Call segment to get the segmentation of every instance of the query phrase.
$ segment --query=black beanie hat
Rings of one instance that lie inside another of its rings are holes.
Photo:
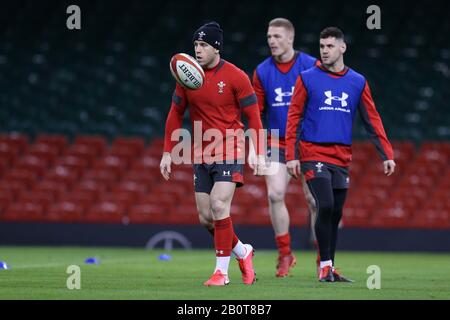
[[[217,22],[213,21],[205,24],[195,31],[193,38],[193,42],[196,41],[203,41],[207,43],[213,47],[221,51],[223,44],[223,31],[220,26]]]

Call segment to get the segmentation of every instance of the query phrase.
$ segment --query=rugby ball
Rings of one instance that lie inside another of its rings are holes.
[[[196,90],[202,87],[205,77],[204,71],[196,59],[189,55],[184,53],[177,53],[171,58],[169,67],[172,74],[176,81],[182,86],[188,89]]]

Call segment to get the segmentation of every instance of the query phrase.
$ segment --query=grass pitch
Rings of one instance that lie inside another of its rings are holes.
[[[176,250],[169,252],[172,260],[166,261],[159,260],[159,256],[163,251],[154,250],[114,248],[40,247],[0,247],[0,260],[9,264],[10,270],[0,270],[0,299],[79,299],[88,300],[99,299],[202,300],[253,300],[356,299],[450,299],[450,254],[375,253],[371,252],[338,252],[336,262],[343,274],[355,280],[355,283],[319,283],[316,276],[314,252],[295,252],[297,259],[297,266],[291,271],[291,276],[284,278],[275,278],[275,264],[277,253],[273,251],[256,250],[254,262],[258,280],[254,286],[246,286],[242,284],[237,262],[232,259],[229,272],[231,283],[225,287],[205,287],[201,284],[211,275],[215,264],[214,250]],[[66,269],[71,265],[79,265],[81,272],[81,289],[68,290],[66,282],[69,276]],[[381,289],[368,290],[367,285],[368,274],[366,269],[371,265],[378,265],[381,271]],[[83,263],[89,257],[96,257],[101,261],[97,266]]]

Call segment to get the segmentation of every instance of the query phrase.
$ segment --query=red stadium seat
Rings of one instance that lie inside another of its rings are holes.
[[[131,181],[141,183],[145,185],[146,185],[147,189],[151,187],[154,184],[160,181],[162,182],[160,178],[160,173],[159,168],[154,168],[156,169],[148,170],[137,170],[135,169],[127,170],[122,179],[125,181]]]
[[[129,215],[130,223],[150,223],[154,224],[158,223],[163,224],[167,223],[168,219],[168,215],[170,214],[168,207],[164,205],[151,203],[142,203],[135,205],[131,206],[129,210]]]
[[[9,165],[13,165],[14,162],[19,158],[20,154],[20,149],[16,146],[12,146],[6,143],[2,142],[0,142],[0,159],[9,166]]]
[[[370,209],[363,207],[354,207],[346,206],[343,211],[343,218],[342,218],[344,226],[349,227],[369,227],[370,225],[371,209]]]
[[[134,170],[144,171],[148,170],[157,169],[159,172],[160,157],[153,156],[147,155],[145,155],[137,159],[131,164],[131,168]]]
[[[79,176],[81,176],[84,170],[86,170],[89,166],[89,161],[85,158],[79,156],[71,155],[64,155],[56,160],[55,163],[56,166],[63,166],[71,169],[72,170],[76,171]]]
[[[82,179],[81,181],[74,185],[72,191],[75,192],[81,191],[88,192],[92,193],[94,198],[98,197],[100,193],[105,193],[108,189],[108,184],[105,182],[100,180],[90,179]]]
[[[51,193],[48,193],[44,191],[28,191],[30,192],[23,193],[19,195],[19,197],[18,201],[28,203],[32,203],[36,204],[41,205],[44,211],[45,212],[50,204],[54,202],[55,198]]]
[[[116,183],[119,179],[119,176],[116,171],[114,171],[102,169],[100,170],[92,169],[86,172],[85,172],[83,176],[82,177],[83,180],[91,180],[100,182],[104,184],[112,185]]]
[[[7,206],[14,202],[14,196],[13,192],[9,191],[0,191],[0,221],[1,219],[1,214],[5,211]]]
[[[86,208],[98,200],[98,195],[101,192],[97,193],[85,190],[72,190],[72,191],[61,194],[59,198],[60,201],[69,202],[73,202],[82,204],[82,206]]]
[[[45,220],[44,209],[42,205],[30,202],[15,202],[7,207],[2,219],[6,221],[41,221]]]
[[[45,179],[39,182],[34,186],[33,191],[34,192],[43,192],[47,193],[51,195],[56,199],[58,199],[63,193],[67,192],[68,186],[69,185],[62,181],[49,180],[45,180]]]
[[[19,182],[21,183],[29,189],[30,188],[36,183],[38,177],[36,173],[34,173],[31,169],[27,168],[29,169],[13,169],[5,173],[2,180],[8,183]]]
[[[176,203],[180,203],[180,199],[177,195],[166,193],[161,193],[149,192],[144,194],[140,194],[137,200],[138,205],[139,204],[149,204],[160,205],[165,207],[169,207]],[[189,198],[191,197],[187,197],[185,198]],[[184,196],[183,199],[185,200]],[[193,194],[192,197],[194,197]]]
[[[20,133],[9,133],[5,134],[0,134],[0,144],[4,143],[14,148],[19,150],[19,153],[22,153],[26,151],[28,147],[29,141],[28,137],[24,134]]]
[[[118,146],[125,146],[130,147],[134,149],[134,153],[138,155],[142,154],[145,148],[145,141],[143,138],[137,137],[117,137],[113,140],[112,145],[113,147]]]
[[[83,146],[88,146],[96,151],[96,155],[102,155],[105,150],[107,146],[107,141],[105,137],[97,135],[90,136],[86,135],[80,135],[75,138],[74,145],[78,146],[85,145]]]
[[[8,181],[0,180],[0,193],[11,193],[15,199],[17,198],[19,194],[25,191],[29,190],[29,189],[25,183],[21,181]]]
[[[6,171],[10,169],[10,162],[6,159],[5,159],[0,156],[0,179]]]
[[[47,143],[42,142],[38,142],[36,143],[31,145],[29,149],[28,150],[28,155],[33,156],[40,158],[44,160],[49,164],[52,164],[55,160],[61,153],[62,149],[58,148],[58,146]]]
[[[58,154],[61,154],[63,151],[68,145],[68,141],[67,137],[63,135],[53,134],[38,134],[35,140],[35,144],[40,144],[45,145],[52,146],[52,148],[56,148]]]
[[[108,155],[103,157],[95,160],[93,165],[93,169],[98,170],[106,170],[115,172],[118,176],[122,175],[124,171],[128,168],[128,162],[126,158],[115,156]]]
[[[48,210],[46,217],[47,221],[64,222],[82,222],[84,219],[85,206],[81,203],[72,201],[61,201],[51,205]]]
[[[94,146],[81,144],[79,145],[73,145],[66,149],[65,154],[65,155],[70,156],[74,156],[85,159],[87,160],[90,165],[98,155],[99,157],[99,152]]]
[[[100,193],[98,199],[99,202],[111,202],[118,203],[123,206],[124,210],[124,211],[128,211],[128,208],[133,205],[136,201],[137,196],[129,192],[119,191],[115,191],[117,192],[104,193]]]
[[[176,224],[199,224],[199,219],[196,205],[193,203],[180,202],[182,203],[174,204],[171,208],[171,214],[167,218],[167,223]]]
[[[99,202],[88,208],[87,212],[85,216],[85,221],[90,222],[96,222],[119,223],[123,223],[126,216],[125,206],[119,202],[115,201],[106,201],[102,202]]]
[[[116,156],[125,159],[129,162],[134,159],[140,155],[139,151],[134,148],[133,146],[123,145],[114,145],[106,151],[105,154],[111,156]]]
[[[427,228],[445,229],[450,228],[450,208],[442,207],[438,207],[428,206],[416,212],[412,220],[412,224],[414,227]]]
[[[68,167],[64,166],[55,166],[50,169],[45,175],[45,179],[49,181],[61,182],[65,184],[70,187],[74,185],[79,179],[79,175],[77,171]]]
[[[39,177],[43,176],[43,175],[49,167],[49,163],[48,160],[32,155],[25,155],[16,162],[15,167],[16,169],[21,170],[30,171],[28,172],[33,172]]]

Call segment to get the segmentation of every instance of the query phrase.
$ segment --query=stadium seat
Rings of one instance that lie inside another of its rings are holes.
[[[88,146],[90,150],[91,149],[95,150],[95,154],[98,155],[102,155],[105,150],[107,146],[107,141],[105,137],[98,135],[91,136],[83,135],[79,135],[75,138],[74,145],[75,146],[83,146],[81,145]]]
[[[91,193],[94,199],[97,199],[100,193],[104,193],[109,190],[108,187],[108,183],[101,180],[90,179],[88,178],[84,178],[74,185],[72,191],[75,192],[86,192]]]
[[[168,220],[168,216],[170,213],[168,207],[160,203],[156,203],[154,201],[146,203],[141,203],[131,206],[129,213],[129,217],[130,223],[139,223],[166,224]]]
[[[86,190],[78,190],[74,189],[76,190],[66,191],[66,192],[59,195],[58,200],[64,202],[72,202],[81,204],[84,208],[86,208],[97,201],[98,199],[98,195],[102,192],[98,192],[98,193]]]
[[[107,155],[107,156],[100,158],[96,159],[93,164],[92,168],[95,170],[102,171],[107,171],[112,172],[118,176],[121,176],[128,167],[128,162],[126,158],[115,156]]]
[[[138,155],[142,154],[145,148],[145,141],[143,138],[139,137],[121,137],[119,136],[114,139],[112,143],[112,147],[117,146],[125,146],[129,147],[133,149],[135,154]]]
[[[84,218],[85,206],[81,203],[77,201],[64,201],[64,200],[53,204],[49,206],[46,217],[46,221],[59,222],[83,222]]]
[[[118,223],[122,223],[126,214],[125,206],[121,203],[117,201],[102,201],[104,202],[99,202],[88,208],[85,217],[85,222],[99,222]]]
[[[62,166],[56,166],[51,168],[50,169],[46,174],[45,173],[44,179],[48,181],[54,181],[58,183],[62,183],[70,187],[72,186],[78,181],[79,177],[77,170],[71,169],[70,167]]]
[[[29,142],[29,139],[27,135],[20,133],[0,133],[0,144],[4,143],[5,144],[6,144],[14,149],[16,149],[21,153],[25,152],[27,150]]]
[[[99,151],[97,150],[95,146],[89,145],[80,144],[78,145],[74,144],[67,148],[64,155],[69,156],[73,156],[84,159],[88,162],[89,166],[94,160],[98,155]]]
[[[343,216],[342,220],[345,227],[367,227],[369,223],[371,215],[371,209],[370,209],[366,207],[358,207],[346,206],[343,211]]]
[[[27,188],[30,188],[36,183],[38,176],[32,169],[28,168],[26,169],[12,169],[4,174],[3,179],[3,181],[8,183],[19,182]]]
[[[42,193],[41,192],[47,193],[54,197],[56,199],[57,199],[63,194],[67,192],[69,185],[63,181],[56,180],[48,180],[44,179],[35,184],[33,191],[34,192]]]
[[[50,204],[54,202],[55,198],[51,193],[48,193],[44,191],[38,191],[32,190],[27,192],[26,192],[19,195],[18,201],[21,202],[38,204],[38,205],[42,206],[43,211],[45,212]]]
[[[20,150],[17,146],[12,146],[6,143],[2,142],[0,142],[0,159],[1,159],[8,165],[15,163],[15,161],[19,158]]]
[[[15,162],[15,169],[27,171],[35,173],[37,177],[41,177],[46,172],[49,167],[49,161],[43,158],[37,157],[39,156],[29,155],[25,155]]]
[[[119,179],[118,175],[114,172],[103,170],[95,171],[97,170],[89,170],[82,176],[82,180],[89,181],[95,181],[109,189],[110,189],[117,183]]]
[[[2,220],[7,221],[43,221],[45,218],[44,213],[44,209],[42,205],[31,202],[16,202],[9,205],[6,209],[2,217]]]
[[[57,154],[61,154],[68,144],[68,139],[66,136],[58,134],[38,134],[35,140],[34,145],[46,145],[57,150]]]
[[[55,166],[61,166],[69,168],[73,171],[77,172],[77,173],[80,177],[84,171],[89,167],[89,161],[85,158],[79,156],[71,155],[64,155],[60,157],[55,161]]]
[[[12,202],[13,204],[14,198],[14,194],[10,191],[9,190],[7,191],[0,190],[0,218],[1,220],[1,215]]]
[[[49,143],[43,142],[39,142],[32,144],[29,148],[27,154],[30,156],[34,156],[44,160],[49,164],[52,164],[56,158],[60,155],[63,149],[58,147],[57,145],[53,145]]]

